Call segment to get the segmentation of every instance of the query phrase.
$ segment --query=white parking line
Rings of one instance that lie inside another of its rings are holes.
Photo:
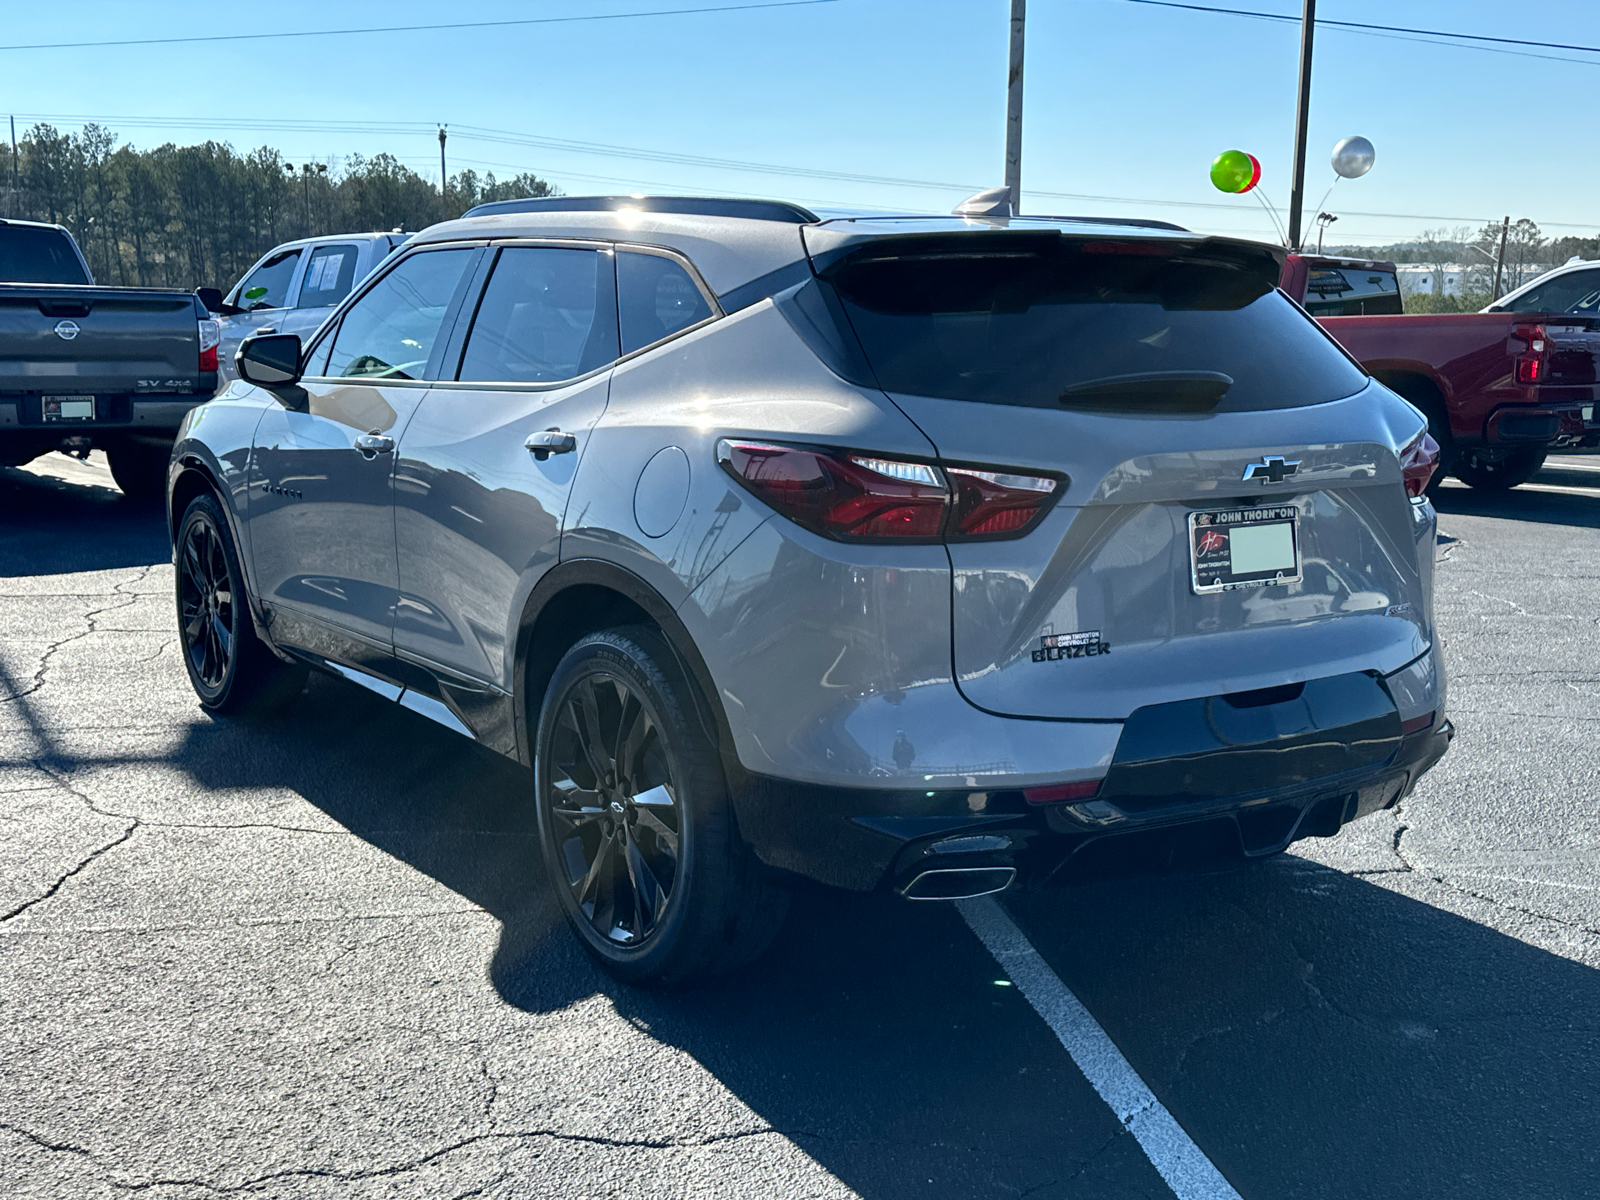
[[[967,923],[1057,1037],[1091,1085],[1138,1142],[1152,1164],[1180,1200],[1240,1200],[1239,1195],[1158,1100],[1094,1018],[1034,948],[996,899],[988,897],[956,903]]]

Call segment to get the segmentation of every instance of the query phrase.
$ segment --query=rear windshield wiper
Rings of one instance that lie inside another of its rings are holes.
[[[1227,374],[1211,371],[1157,371],[1103,377],[1070,385],[1059,394],[1059,401],[1064,407],[1092,410],[1130,411],[1161,413],[1194,413],[1211,411],[1235,381]]]

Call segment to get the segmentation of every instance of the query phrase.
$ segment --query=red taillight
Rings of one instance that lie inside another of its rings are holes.
[[[1428,432],[1424,431],[1400,453],[1400,461],[1405,491],[1414,501],[1422,498],[1439,464],[1440,447]]]
[[[204,319],[198,321],[199,346],[198,367],[199,372],[214,372],[218,370],[218,347],[220,343],[220,325],[216,320]]]
[[[1548,372],[1548,339],[1543,325],[1519,325],[1514,328],[1513,337],[1522,341],[1527,349],[1515,359],[1515,379],[1520,384],[1538,384],[1543,382]]]
[[[940,540],[1016,536],[1025,531],[1048,505],[1059,483],[1057,479],[965,468],[943,468],[929,464],[854,452],[724,439],[717,446],[718,460],[751,491],[796,523],[828,536],[848,540]]]
[[[1053,495],[1057,481],[1051,478],[982,471],[964,468],[950,468],[946,471],[955,494],[951,523],[953,532],[970,538],[1018,533],[1030,525]]]
[[[1085,800],[1095,798],[1104,780],[1090,780],[1081,782],[1039,786],[1024,789],[1023,794],[1028,803],[1042,804]]]

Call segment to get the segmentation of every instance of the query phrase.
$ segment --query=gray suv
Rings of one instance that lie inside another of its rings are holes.
[[[218,713],[257,710],[293,699],[311,667],[339,675],[528,766],[548,877],[573,928],[594,956],[625,980],[673,979],[724,969],[757,955],[778,929],[792,880],[946,900],[1130,869],[1271,854],[1399,801],[1445,752],[1450,735],[1431,601],[1436,516],[1424,494],[1437,454],[1418,411],[1371,379],[1277,288],[1279,250],[1162,225],[1086,219],[820,216],[790,204],[728,200],[563,198],[518,203],[425,230],[358,288],[308,342],[283,334],[248,339],[237,354],[240,379],[190,417],[171,458],[169,496],[184,660],[203,706]]]

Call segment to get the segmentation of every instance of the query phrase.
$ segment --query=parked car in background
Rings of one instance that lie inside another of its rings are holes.
[[[1483,312],[1539,313],[1587,316],[1600,316],[1600,261],[1590,261],[1575,257],[1562,266],[1542,275],[1486,307]]]
[[[161,496],[173,437],[189,410],[216,391],[219,329],[209,313],[193,293],[164,289],[97,286],[71,234],[63,226],[0,219],[0,465],[20,465],[55,449],[85,455],[92,449],[104,449],[116,484],[132,499]]]
[[[284,243],[272,249],[247,271],[219,305],[221,331],[220,370],[223,384],[235,377],[234,356],[241,341],[256,334],[293,333],[308,338],[353,288],[411,235],[398,230],[389,232],[323,236]]]
[[[1287,257],[1279,286],[1302,304],[1365,369],[1423,411],[1441,448],[1440,479],[1450,474],[1477,488],[1511,488],[1532,478],[1553,449],[1600,445],[1597,388],[1600,364],[1600,264],[1576,264],[1545,275],[1478,313],[1403,314],[1394,263],[1294,254]]]
[[[1446,750],[1445,685],[1431,608],[1436,515],[1424,495],[1435,451],[1419,413],[1359,368],[1277,289],[1282,255],[1268,247],[1139,222],[933,217],[824,218],[793,204],[716,199],[571,197],[433,226],[386,263],[313,336],[255,335],[240,348],[241,379],[195,414],[175,449],[169,497],[182,656],[201,704],[218,713],[288,702],[311,668],[329,671],[530,767],[547,879],[578,938],[624,979],[687,977],[745,962],[776,932],[790,878],[944,901],[1140,865],[1264,856],[1398,802]]]

